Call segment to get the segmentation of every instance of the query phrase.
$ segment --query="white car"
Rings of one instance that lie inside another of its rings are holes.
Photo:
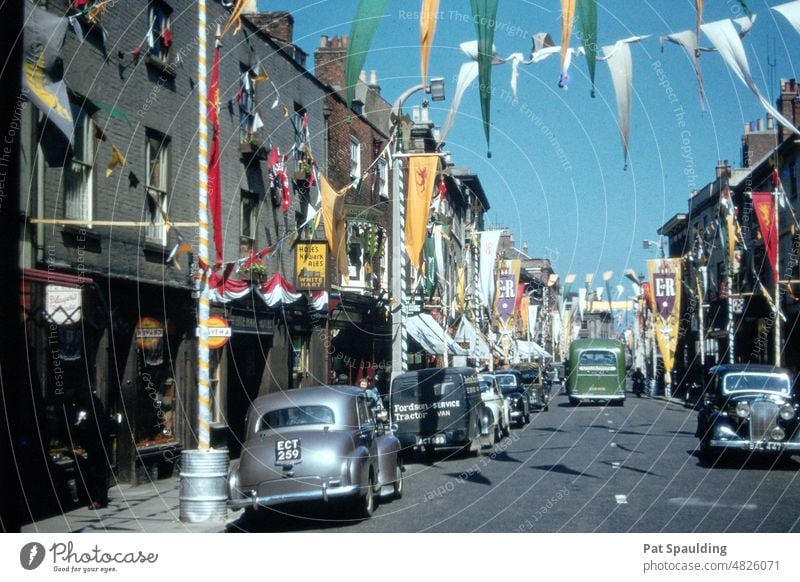
[[[483,373],[478,375],[482,399],[486,407],[490,409],[496,424],[495,431],[502,436],[508,436],[510,432],[511,416],[509,404],[503,396],[496,379],[493,374]]]

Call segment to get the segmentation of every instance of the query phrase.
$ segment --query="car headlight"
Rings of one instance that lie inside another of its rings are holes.
[[[788,404],[784,404],[780,409],[779,414],[782,419],[787,421],[792,419],[795,415],[794,408]]]
[[[784,439],[786,435],[785,431],[780,427],[774,427],[770,432],[770,436],[771,440],[776,441],[780,441]]]
[[[736,406],[736,414],[741,418],[747,418],[750,413],[750,405],[746,402],[739,402]]]

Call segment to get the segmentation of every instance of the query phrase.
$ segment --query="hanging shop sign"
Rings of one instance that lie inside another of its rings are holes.
[[[55,285],[47,285],[45,295],[45,310],[47,318],[53,323],[57,325],[72,324],[79,322],[81,318],[81,290],[78,288]]]
[[[232,330],[227,321],[222,317],[218,315],[214,315],[209,318],[208,323],[208,340],[209,348],[216,349],[220,348],[227,344],[232,334]]]
[[[137,321],[135,333],[135,342],[137,347],[143,350],[153,348],[160,344],[164,334],[164,328],[162,323],[157,319],[150,317],[142,317]]]
[[[324,241],[304,241],[296,243],[296,266],[295,270],[296,276],[295,287],[297,291],[306,290],[320,290],[326,288],[327,257],[327,243]]]

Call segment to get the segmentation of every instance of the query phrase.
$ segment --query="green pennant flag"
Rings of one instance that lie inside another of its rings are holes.
[[[585,50],[591,84],[591,96],[595,98],[595,79],[597,44],[597,7],[596,0],[578,0],[577,8],[582,44]]]
[[[431,298],[434,294],[436,287],[436,275],[437,275],[435,254],[435,242],[430,238],[426,238],[424,245],[425,267],[425,275],[424,284],[426,297]]]
[[[388,4],[388,0],[361,0],[351,28],[345,63],[346,98],[348,107],[351,107],[355,94],[355,89],[370,46]]]
[[[476,25],[478,44],[478,57],[480,92],[482,115],[488,151],[487,157],[491,158],[490,139],[490,115],[491,93],[491,73],[493,54],[493,39],[496,26],[496,17],[499,0],[471,0],[473,19]]]

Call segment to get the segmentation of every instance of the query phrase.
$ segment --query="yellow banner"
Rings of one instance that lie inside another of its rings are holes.
[[[416,155],[408,157],[408,171],[406,201],[405,234],[405,246],[411,265],[419,272],[421,264],[421,254],[426,236],[429,211],[439,160],[439,155]]]
[[[420,37],[421,59],[421,72],[423,85],[427,88],[427,73],[430,50],[436,28],[439,4],[439,0],[423,0],[423,3],[420,15]]]
[[[322,210],[325,234],[331,253],[336,259],[338,271],[344,277],[348,277],[348,262],[346,244],[345,210],[344,206],[345,194],[336,192],[325,177],[320,174],[320,189],[322,201]]]
[[[680,331],[681,277],[681,259],[655,259],[647,261],[651,292],[654,300],[654,319],[656,340],[663,360],[666,373],[665,381],[669,383],[674,364],[674,358]]]

